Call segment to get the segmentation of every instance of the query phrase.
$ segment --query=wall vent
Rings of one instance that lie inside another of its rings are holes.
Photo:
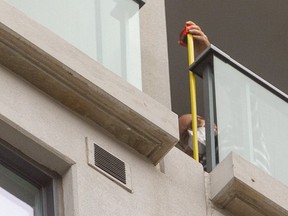
[[[95,169],[106,176],[107,177],[130,192],[132,192],[131,181],[130,169],[127,163],[126,163],[115,156],[108,151],[104,149],[104,147],[99,145],[94,142],[90,141],[86,138],[87,151],[88,155],[88,164]]]
[[[125,163],[108,152],[96,144],[94,142],[94,158],[95,166],[99,167],[101,169],[117,179],[121,182],[125,184],[126,184],[126,174]]]

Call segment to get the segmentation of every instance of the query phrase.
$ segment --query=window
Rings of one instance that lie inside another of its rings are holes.
[[[57,34],[71,44],[95,60],[102,64],[110,70],[123,78],[136,87],[142,90],[141,69],[140,40],[139,13],[139,6],[143,5],[144,1],[122,0],[87,0],[85,1],[77,0],[5,0],[9,3],[33,19]]]
[[[40,192],[41,194],[40,188],[36,187],[10,170],[0,164],[0,207],[1,213],[5,216],[11,215],[16,216],[24,216],[41,215],[41,211]]]
[[[7,143],[0,139],[0,208],[1,216],[51,216],[55,215],[53,183],[55,178],[58,178],[57,175],[40,167],[39,165],[19,153]]]

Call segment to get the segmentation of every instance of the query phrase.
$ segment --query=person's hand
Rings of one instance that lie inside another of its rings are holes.
[[[186,31],[192,34],[193,35],[194,45],[195,52],[195,56],[197,56],[203,52],[210,44],[208,37],[207,37],[198,25],[191,21],[187,21],[185,27],[186,27]]]

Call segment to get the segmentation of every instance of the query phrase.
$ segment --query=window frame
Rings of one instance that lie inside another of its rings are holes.
[[[55,199],[57,193],[56,188],[57,181],[56,180],[60,178],[59,175],[51,171],[29,158],[18,150],[13,147],[7,142],[0,138],[0,164],[2,165],[17,175],[39,188],[41,194],[42,214],[44,216],[56,216],[56,208],[55,203],[56,197]]]

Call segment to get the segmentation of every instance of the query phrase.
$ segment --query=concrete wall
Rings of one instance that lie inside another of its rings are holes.
[[[17,52],[5,57],[5,64],[14,69],[14,71],[0,65],[0,137],[32,159],[50,169],[57,172],[62,178],[63,197],[58,200],[59,215],[73,216],[116,215],[146,216],[173,215],[206,215],[205,175],[201,165],[174,147],[166,156],[162,167],[155,166],[145,157],[101,127],[95,122],[85,116],[75,112],[55,97],[56,89],[44,92],[40,89],[34,72],[40,69],[45,61],[50,63],[52,68],[58,63],[47,59],[40,63],[33,58],[25,57],[34,49],[22,50],[23,46],[32,43],[30,48],[37,47],[38,53],[53,53],[61,63],[61,67],[71,69],[70,76],[83,78],[93,69],[96,74],[102,74],[98,81],[97,75],[88,74],[94,81],[88,84],[81,83],[81,91],[83,86],[91,86],[96,83],[111,86],[103,78],[105,74],[119,84],[117,88],[109,88],[110,93],[116,92],[121,98],[125,98],[125,104],[134,104],[129,109],[130,114],[135,115],[133,109],[146,108],[138,113],[138,120],[146,119],[143,113],[150,111],[148,117],[156,124],[163,125],[159,133],[173,134],[175,140],[178,124],[174,114],[168,110],[170,106],[167,55],[167,47],[165,42],[160,47],[156,46],[159,32],[154,31],[159,20],[160,25],[165,24],[164,7],[164,1],[150,1],[143,7],[142,22],[143,27],[142,32],[147,28],[147,32],[143,34],[143,56],[144,70],[146,74],[144,91],[158,101],[156,101],[128,85],[125,81],[121,82],[101,67],[90,64],[91,60],[76,51],[60,40],[54,43],[55,36],[23,17],[5,4],[4,1],[0,1],[3,12],[1,18],[2,25],[1,34],[1,50],[7,50],[6,46]],[[87,137],[129,165],[131,170],[132,192],[128,191],[88,165],[86,142]],[[14,44],[9,42],[9,38],[4,38],[4,33],[9,28],[18,33]],[[25,77],[26,70],[28,71],[27,60],[35,63],[33,67],[38,64],[37,70],[29,68],[29,73],[34,74],[32,85],[29,78]],[[115,91],[122,86],[123,93],[129,89],[140,97],[130,97],[130,91],[125,96]],[[21,60],[15,68],[12,61],[20,56]],[[37,33],[29,30],[28,26],[38,29]],[[164,104],[168,109],[163,106],[159,106],[158,102]],[[60,47],[65,50],[55,52]],[[162,12],[159,16],[157,6]],[[38,82],[46,82],[39,78]],[[46,47],[44,51],[39,47]],[[41,32],[46,36],[42,38]],[[24,45],[23,44],[18,41],[25,41]],[[2,58],[6,53],[1,53]],[[161,83],[157,82],[161,77]],[[47,40],[50,44],[45,44]],[[49,93],[54,91],[54,95]]]
[[[25,19],[0,0],[2,12],[0,16],[1,22],[1,50],[10,50],[9,57],[0,52],[1,57],[0,62],[14,69],[14,72],[0,64],[0,137],[32,159],[59,174],[63,180],[56,195],[60,216],[128,215],[133,216],[185,216],[189,215],[198,216],[214,216],[229,215],[225,209],[221,211],[214,206],[210,199],[211,184],[209,174],[205,173],[201,165],[176,148],[172,148],[164,158],[161,166],[154,166],[150,160],[113,134],[111,128],[104,129],[97,120],[89,117],[86,112],[77,112],[74,106],[62,102],[67,99],[64,95],[73,97],[74,91],[80,91],[80,99],[88,95],[92,97],[110,93],[107,97],[97,97],[98,101],[107,98],[106,105],[113,101],[129,119],[129,114],[151,127],[148,135],[144,131],[141,136],[153,135],[157,133],[164,137],[171,136],[170,145],[176,140],[178,132],[177,128],[178,124],[175,114],[170,111],[167,53],[167,47],[164,43],[159,46],[157,39],[162,33],[158,31],[158,27],[165,24],[164,1],[147,1],[141,12],[143,65],[145,87],[143,93],[130,86],[124,81],[118,79],[105,69],[81,54],[76,50],[30,21],[25,22],[25,26],[30,26],[30,31],[23,27]],[[127,190],[90,166],[88,160],[87,138],[129,165],[132,191]],[[53,79],[50,83],[63,82],[64,90],[60,89],[61,85],[54,85],[59,88],[46,90],[36,81],[43,82],[61,75],[61,79]],[[36,62],[31,53],[32,47],[43,58]],[[59,70],[55,75],[47,73],[47,65]],[[127,131],[132,130],[137,124],[130,121],[131,128],[127,127]],[[79,89],[65,87],[73,82]],[[163,139],[159,146],[165,146],[167,139]],[[226,171],[220,171],[216,176],[224,176]],[[31,73],[34,77],[25,77],[26,72]],[[95,104],[90,105],[89,110],[95,110]],[[18,65],[13,67],[13,61],[18,60]],[[15,38],[8,38],[13,31]],[[60,70],[57,64],[66,70]],[[113,82],[106,80],[108,76]],[[221,178],[213,178],[216,182]],[[88,77],[89,82],[83,82]],[[67,80],[60,80],[66,76]],[[32,32],[33,29],[41,30]],[[45,35],[42,39],[41,32]],[[155,127],[155,132],[150,131]],[[52,58],[57,56],[56,61]],[[31,64],[26,64],[29,60]]]
[[[206,207],[204,177],[204,173],[201,166],[175,148],[165,158],[165,174],[129,147],[112,138],[110,134],[99,127],[86,121],[53,99],[38,90],[6,68],[0,67],[0,101],[6,101],[0,105],[1,120],[29,138],[37,140],[36,145],[40,145],[51,153],[57,155],[64,160],[71,162],[70,167],[65,173],[61,173],[63,180],[64,204],[65,215],[71,216],[76,215],[90,216],[99,215],[156,215],[190,215],[191,211],[195,215],[206,215]],[[92,168],[87,164],[85,137],[87,137],[130,165],[133,192],[130,193]],[[51,169],[55,169],[52,161],[41,161],[36,156],[42,152],[32,152],[23,145],[15,146],[24,153]]]
[[[166,25],[165,2],[164,0],[160,0],[154,1],[148,1],[140,10],[140,19],[141,41],[142,68],[143,90],[145,93],[149,95],[162,104],[171,109],[171,102],[170,85],[169,74],[168,55],[167,40]]]

